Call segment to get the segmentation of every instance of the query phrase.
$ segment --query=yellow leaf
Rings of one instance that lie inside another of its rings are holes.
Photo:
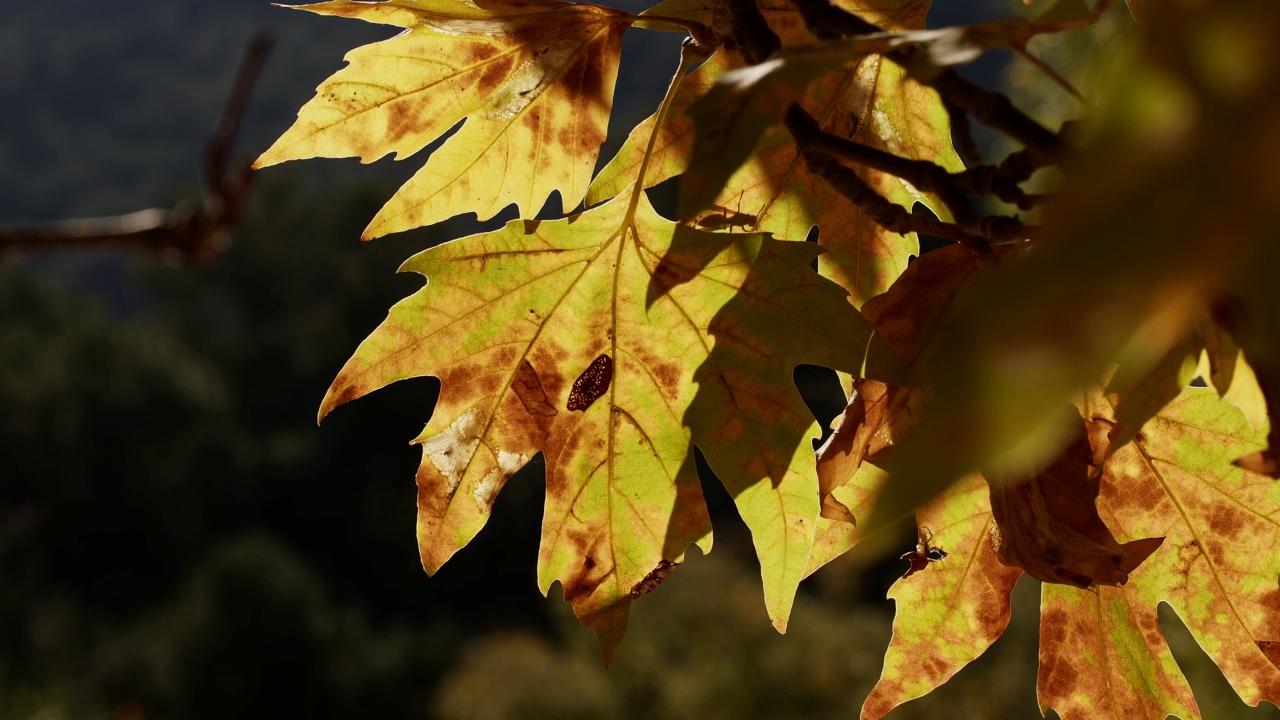
[[[751,217],[745,229],[770,232],[781,238],[803,240],[815,224],[821,228],[819,242],[828,252],[819,258],[819,271],[848,290],[856,306],[885,291],[919,249],[914,236],[903,237],[885,231],[820,178],[809,173],[784,127],[776,126],[764,132],[750,159],[733,174],[715,202],[712,214],[734,213]],[[962,167],[951,146],[948,117],[933,91],[905,77],[901,68],[875,55],[852,68],[827,75],[811,84],[801,105],[817,118],[823,130],[907,157],[939,163],[952,171]],[[687,171],[695,126],[686,109],[709,89],[723,73],[746,66],[740,54],[722,48],[686,79],[660,128],[646,183],[651,185]],[[598,202],[617,193],[633,179],[655,125],[653,116],[636,127],[622,149],[592,183],[587,202]],[[858,0],[839,4],[894,31],[923,27],[929,4],[928,0]],[[859,174],[882,195],[909,208],[918,200],[945,216],[942,205],[895,177],[860,168]],[[786,45],[811,40],[788,2],[761,2],[762,12]],[[712,5],[703,2],[701,14],[689,8],[663,9],[670,2],[651,9],[654,14],[695,18],[709,23],[713,20]]]
[[[1010,616],[1010,595],[1022,571],[999,563],[992,545],[990,534],[994,525],[986,484],[980,476],[972,476],[955,485],[918,513],[917,523],[930,531],[932,545],[948,553],[946,557],[922,570],[895,582],[888,595],[897,604],[891,641],[880,678],[863,705],[861,720],[877,720],[906,701],[926,695],[984,652],[1007,627]]]
[[[257,162],[258,167],[309,157],[357,157],[367,163],[394,152],[398,160],[418,152],[465,119],[461,126],[379,212],[363,235],[366,239],[438,222],[462,213],[475,212],[483,221],[514,202],[523,212],[536,212],[554,190],[559,192],[564,207],[573,208],[585,194],[606,130],[618,65],[621,37],[634,17],[599,5],[562,3],[555,0],[499,0],[478,6],[462,0],[394,0],[380,4],[340,0],[301,7],[315,13],[343,16],[402,27],[407,31],[387,40],[356,49],[347,55],[348,66],[324,82],[293,125]]]
[[[434,374],[441,379],[441,397],[420,443],[418,535],[424,567],[432,573],[481,529],[506,478],[540,450],[546,457],[547,491],[538,579],[544,593],[558,580],[579,617],[597,630],[606,656],[620,639],[630,601],[655,587],[693,542],[709,548],[710,534],[690,442],[698,444],[732,496],[754,537],[762,568],[767,606],[776,627],[784,629],[796,586],[806,569],[818,514],[818,492],[810,442],[819,431],[793,383],[792,370],[801,362],[859,371],[873,328],[848,304],[844,291],[809,269],[818,249],[811,243],[782,242],[757,234],[712,234],[677,225],[658,216],[638,191],[596,208],[555,222],[516,221],[496,232],[457,240],[415,256],[404,267],[427,276],[429,285],[393,308],[389,318],[363,343],[335,380],[320,413],[402,378]]]

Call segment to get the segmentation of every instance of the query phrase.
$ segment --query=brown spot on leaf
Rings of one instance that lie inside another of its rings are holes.
[[[629,596],[633,599],[638,598],[655,590],[674,570],[680,564],[663,559],[658,565],[630,590]]]
[[[1280,667],[1280,642],[1274,641],[1257,641],[1257,645],[1262,652],[1273,665]]]
[[[1233,506],[1216,505],[1206,518],[1215,538],[1234,539],[1244,528],[1244,518]]]
[[[529,361],[525,360],[520,365],[513,380],[512,388],[521,403],[530,415],[548,417],[558,414],[558,410],[551,404],[544,389],[538,374]]]
[[[603,354],[594,360],[582,374],[575,380],[567,402],[567,410],[572,411],[584,411],[606,392],[610,386],[613,374],[613,362],[609,355]]]

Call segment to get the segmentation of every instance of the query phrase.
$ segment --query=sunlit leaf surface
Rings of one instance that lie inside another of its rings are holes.
[[[702,446],[710,464],[731,492],[757,543],[771,617],[781,630],[808,559],[818,512],[817,484],[809,442],[819,431],[794,386],[791,370],[802,361],[857,371],[873,328],[846,301],[843,291],[808,268],[818,249],[811,244],[776,241],[759,234],[718,235],[685,228],[657,216],[640,194],[633,209],[628,195],[562,222],[517,221],[494,233],[461,239],[417,255],[404,268],[427,276],[428,286],[394,307],[387,321],[364,342],[334,382],[321,412],[402,378],[434,374],[441,379],[441,397],[430,422],[417,441],[424,451],[419,475],[419,540],[424,566],[432,573],[480,530],[505,480],[540,450],[547,458],[547,494],[539,575],[543,591],[559,580],[580,618],[597,629],[607,653],[617,644],[631,599],[653,588],[691,543],[709,544],[710,531],[692,456],[691,440]],[[825,331],[845,327],[847,343]]]
[[[584,196],[607,126],[623,36],[632,16],[596,5],[562,3],[555,0],[502,0],[474,5],[463,0],[394,0],[384,3],[337,1],[301,7],[315,13],[349,17],[406,28],[406,33],[349,52],[346,67],[320,85],[317,96],[300,110],[298,121],[258,161],[258,167],[309,157],[357,157],[367,163],[394,152],[398,160],[418,152],[466,118],[460,130],[448,139],[382,209],[365,232],[366,239],[437,222],[472,211],[485,220],[513,202],[528,215],[540,209],[552,191],[559,191],[564,206],[571,208]]]

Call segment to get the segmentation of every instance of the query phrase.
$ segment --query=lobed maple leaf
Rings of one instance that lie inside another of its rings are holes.
[[[300,112],[298,120],[256,163],[256,167],[310,157],[357,157],[368,163],[394,151],[397,160],[412,155],[466,120],[377,214],[363,235],[366,239],[437,222],[471,211],[486,220],[511,203],[529,213],[539,210],[553,190],[559,192],[563,206],[575,207],[585,193],[606,131],[620,55],[621,37],[635,17],[600,5],[543,0],[393,0],[377,3],[336,0],[298,8],[321,14],[349,17],[406,28],[406,33],[349,52],[348,66],[324,82]]]
[[[414,256],[403,268],[426,275],[429,285],[393,308],[389,317],[360,347],[334,382],[320,413],[400,379],[431,374],[441,379],[440,399],[420,443],[418,534],[423,564],[432,573],[479,531],[506,479],[540,450],[546,455],[547,493],[538,581],[544,593],[558,580],[579,617],[597,631],[606,657],[619,642],[631,601],[656,585],[694,542],[709,550],[711,531],[694,466],[692,442],[701,445],[710,464],[732,495],[758,546],[770,617],[783,630],[796,587],[806,567],[819,507],[809,442],[819,432],[791,379],[796,364],[817,363],[853,372],[861,370],[873,328],[848,304],[844,292],[809,269],[818,249],[813,244],[777,241],[760,234],[712,234],[661,219],[637,190],[579,215],[555,222],[514,221],[497,232],[457,240]],[[828,328],[846,329],[837,340]]]

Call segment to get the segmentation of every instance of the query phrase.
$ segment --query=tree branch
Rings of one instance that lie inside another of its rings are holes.
[[[206,261],[229,245],[230,232],[239,223],[252,183],[252,171],[248,162],[229,170],[231,151],[254,87],[273,44],[269,34],[259,33],[250,40],[242,57],[233,86],[216,127],[204,149],[203,164],[205,191],[201,200],[184,200],[171,209],[152,208],[113,217],[75,219],[0,229],[0,252],[108,249],[129,249],[160,253],[176,252],[192,263]]]
[[[923,192],[936,194],[949,209],[961,227],[993,239],[998,239],[980,231],[964,195],[994,195],[1023,209],[1032,209],[1034,202],[1014,181],[1005,177],[998,167],[980,165],[958,173],[950,173],[936,163],[899,157],[885,151],[822,131],[814,118],[796,104],[787,113],[785,124],[800,148],[815,150],[901,178]],[[1021,169],[1021,157],[1014,169]]]

